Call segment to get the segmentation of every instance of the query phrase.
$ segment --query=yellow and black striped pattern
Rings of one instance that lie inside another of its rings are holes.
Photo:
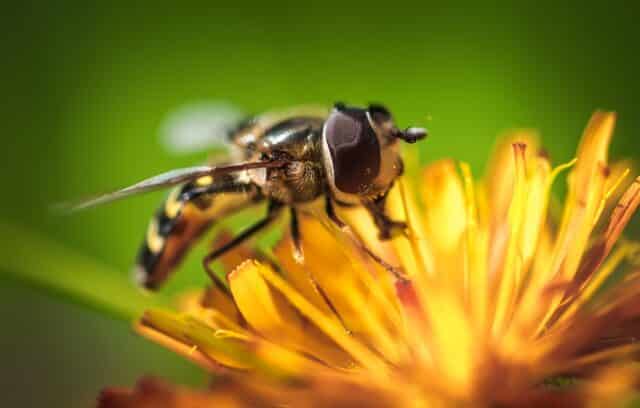
[[[209,186],[215,182],[212,177],[207,176],[190,183],[182,185],[172,190],[149,223],[144,241],[138,253],[136,269],[136,280],[146,288],[154,289],[160,286],[176,267],[193,244],[214,222],[229,213],[235,211],[256,201],[256,195],[249,192],[226,193],[201,195],[191,200],[187,199],[191,190]]]

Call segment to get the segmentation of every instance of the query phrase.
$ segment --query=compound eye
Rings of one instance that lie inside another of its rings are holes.
[[[341,191],[352,194],[363,193],[367,187],[378,175],[380,168],[380,146],[376,135],[369,123],[364,110],[349,109],[344,111],[334,110],[325,123],[324,134],[331,157],[335,186]]]

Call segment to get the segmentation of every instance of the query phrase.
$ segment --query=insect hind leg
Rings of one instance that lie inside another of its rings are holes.
[[[205,270],[212,280],[217,279],[214,272],[210,267],[210,263],[227,252],[233,249],[270,224],[276,219],[284,205],[278,201],[271,200],[268,207],[267,214],[264,218],[243,231],[227,243],[209,253],[202,261]]]
[[[302,245],[302,239],[298,217],[298,213],[296,209],[292,207],[290,211],[290,230],[292,239],[293,253],[294,260],[299,264],[302,264],[304,261],[304,253]]]
[[[193,245],[214,222],[225,216],[254,204],[262,199],[259,189],[251,183],[244,183],[231,176],[217,178],[205,177],[178,187],[171,192],[150,222],[145,240],[138,254],[136,273],[136,280],[147,289],[156,289],[167,279]]]

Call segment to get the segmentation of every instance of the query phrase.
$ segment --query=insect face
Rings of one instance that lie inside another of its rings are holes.
[[[389,111],[383,105],[371,105],[366,109],[347,107],[338,103],[325,122],[323,134],[324,159],[329,183],[334,193],[344,202],[354,202],[362,198],[372,197],[387,191],[391,184],[402,172],[402,163],[399,156],[398,139],[412,143],[425,137],[427,132],[420,128],[409,128],[403,132],[397,128]]]
[[[328,149],[329,168],[327,169],[332,178],[333,184],[339,191],[349,194],[357,194],[362,192],[363,187],[372,183],[380,172],[381,157],[380,153],[381,147],[376,133],[368,119],[366,110],[362,109],[339,106],[329,116],[324,126],[324,141]]]

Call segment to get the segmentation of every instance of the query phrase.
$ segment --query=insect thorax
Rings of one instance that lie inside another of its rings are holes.
[[[254,183],[258,185],[265,196],[289,205],[293,205],[312,201],[324,193],[325,179],[320,142],[323,122],[323,118],[313,117],[291,117],[275,123],[271,127],[266,128],[256,125],[250,130],[245,129],[236,136],[235,140],[243,145],[249,161],[270,159],[287,161],[286,165],[281,168],[263,169],[250,172],[250,177]]]

